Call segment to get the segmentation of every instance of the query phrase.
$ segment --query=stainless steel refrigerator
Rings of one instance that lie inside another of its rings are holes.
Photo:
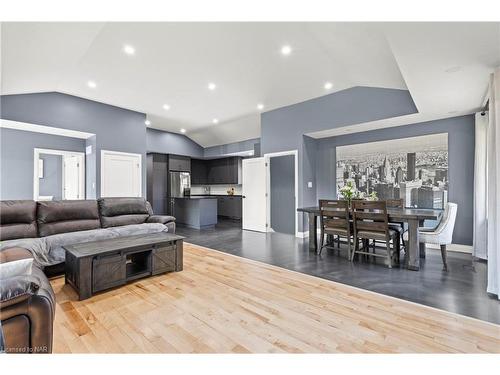
[[[190,178],[190,172],[169,172],[169,201],[170,215],[175,216],[175,198],[180,198],[191,195],[190,194],[191,183]]]

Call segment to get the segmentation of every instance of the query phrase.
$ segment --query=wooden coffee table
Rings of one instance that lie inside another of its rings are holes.
[[[95,293],[111,288],[125,284],[130,281],[145,277],[167,272],[177,272],[183,270],[183,241],[184,237],[169,233],[159,233],[129,236],[64,246],[66,254],[65,269],[65,282],[70,284],[78,293],[80,300],[87,299]]]

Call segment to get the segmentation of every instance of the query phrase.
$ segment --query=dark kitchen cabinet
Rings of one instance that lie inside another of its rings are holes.
[[[151,204],[155,214],[167,214],[167,197],[168,175],[168,160],[167,155],[154,153],[147,154],[147,199]]]
[[[191,170],[191,160],[189,157],[177,155],[169,155],[168,158],[168,170],[171,171],[175,171],[190,172]]]
[[[239,196],[227,196],[221,196],[217,198],[218,202],[217,207],[218,213],[217,211],[218,216],[229,217],[235,219],[242,219],[242,198]]]
[[[220,184],[229,183],[226,178],[227,168],[227,158],[221,159],[214,159],[208,161],[208,173],[207,184]]]
[[[208,183],[208,165],[206,160],[195,159],[191,159],[191,185],[204,185]]]
[[[223,158],[206,160],[196,159],[191,159],[191,181],[192,185],[206,185],[229,184],[241,184],[241,157],[230,157],[228,158]]]

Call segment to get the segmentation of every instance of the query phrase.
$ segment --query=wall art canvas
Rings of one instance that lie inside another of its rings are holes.
[[[402,198],[406,207],[443,209],[448,200],[448,138],[447,133],[437,134],[350,145],[336,147],[336,174],[337,192],[343,186],[349,182],[354,185],[362,196],[367,196],[375,192],[379,200],[394,199]]]

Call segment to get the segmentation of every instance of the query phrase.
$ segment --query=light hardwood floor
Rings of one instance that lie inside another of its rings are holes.
[[[102,293],[87,300],[78,301],[75,293],[62,277],[52,280],[57,300],[54,339],[54,352],[93,353],[249,353],[313,352],[410,353],[500,352],[500,326],[355,288],[185,243],[184,271],[140,280],[123,287]]]

